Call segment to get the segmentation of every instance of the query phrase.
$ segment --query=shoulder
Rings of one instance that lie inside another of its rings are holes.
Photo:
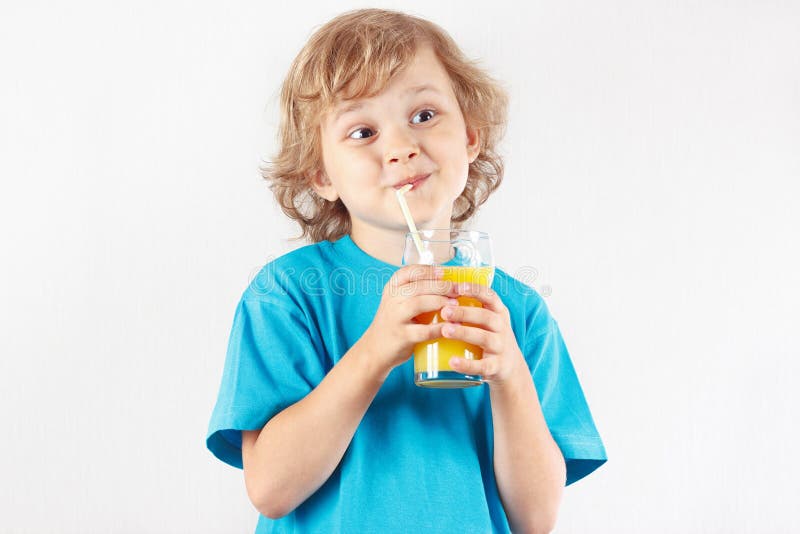
[[[513,318],[518,316],[524,323],[526,332],[530,335],[536,335],[547,330],[551,327],[554,320],[544,299],[539,292],[527,283],[499,268],[496,268],[492,288],[496,292],[508,309]]]
[[[262,266],[249,283],[242,297],[244,299],[261,299],[273,297],[284,297],[302,292],[304,285],[309,283],[313,284],[322,279],[324,275],[336,267],[336,260],[328,240],[303,246],[272,259]]]
[[[504,301],[508,301],[508,303],[520,305],[527,307],[531,306],[535,307],[543,305],[544,301],[540,294],[530,285],[503,270],[498,267],[495,271],[494,279],[492,283],[492,288]]]

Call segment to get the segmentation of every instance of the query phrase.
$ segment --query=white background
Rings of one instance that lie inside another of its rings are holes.
[[[557,533],[798,532],[797,388],[799,344],[797,303],[800,299],[797,198],[800,175],[800,5],[795,2],[490,2],[453,2],[376,2],[436,21],[511,91],[511,115],[503,151],[507,161],[506,181],[473,225],[493,233],[501,268],[521,273],[544,294],[561,327],[609,454],[610,462],[566,491]],[[315,28],[359,2],[295,2],[3,2],[0,8],[0,417],[0,531],[11,533],[252,533],[257,517],[247,498],[241,472],[220,463],[205,448],[205,431],[218,388],[234,307],[250,278],[266,261],[299,245],[286,240],[298,232],[277,209],[257,169],[273,153],[278,89],[292,59]]]

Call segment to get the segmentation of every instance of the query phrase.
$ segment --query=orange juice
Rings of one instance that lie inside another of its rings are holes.
[[[449,364],[449,359],[454,356],[478,360],[482,358],[482,348],[459,340],[444,337],[416,344],[414,348],[414,372],[416,384],[421,386],[447,388],[481,384],[479,377],[467,377],[453,370]],[[490,285],[494,271],[493,267],[444,266],[443,279],[452,282],[478,284],[486,286]],[[418,315],[414,319],[417,323],[427,324],[444,322],[438,310]],[[458,300],[460,306],[482,307],[481,302],[475,298],[460,296]],[[468,323],[462,323],[467,326],[478,326]]]

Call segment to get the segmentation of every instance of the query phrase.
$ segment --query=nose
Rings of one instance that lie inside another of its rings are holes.
[[[413,158],[418,157],[420,149],[417,142],[408,132],[398,128],[391,132],[383,132],[389,134],[387,141],[384,160],[386,164],[395,163],[404,164]]]

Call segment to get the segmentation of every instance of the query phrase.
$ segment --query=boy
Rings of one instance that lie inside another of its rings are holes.
[[[281,151],[265,174],[282,208],[314,243],[269,262],[245,291],[236,311],[219,396],[210,424],[206,445],[220,460],[244,469],[246,492],[260,513],[257,532],[397,532],[415,528],[436,532],[549,532],[554,526],[564,486],[590,473],[607,459],[559,330],[538,293],[498,269],[491,289],[450,284],[434,267],[398,266],[407,229],[394,192],[403,183],[416,182],[405,198],[419,228],[460,227],[501,183],[502,165],[494,150],[505,124],[506,96],[498,85],[466,59],[444,31],[429,22],[395,12],[371,9],[343,14],[316,31],[294,62],[282,89]],[[452,360],[454,370],[481,375],[489,387],[434,391],[413,386],[411,355],[415,342],[451,336],[483,347],[482,361]],[[414,324],[414,315],[439,308],[448,322],[429,325]],[[463,295],[480,299],[484,308],[459,307],[454,298]]]

